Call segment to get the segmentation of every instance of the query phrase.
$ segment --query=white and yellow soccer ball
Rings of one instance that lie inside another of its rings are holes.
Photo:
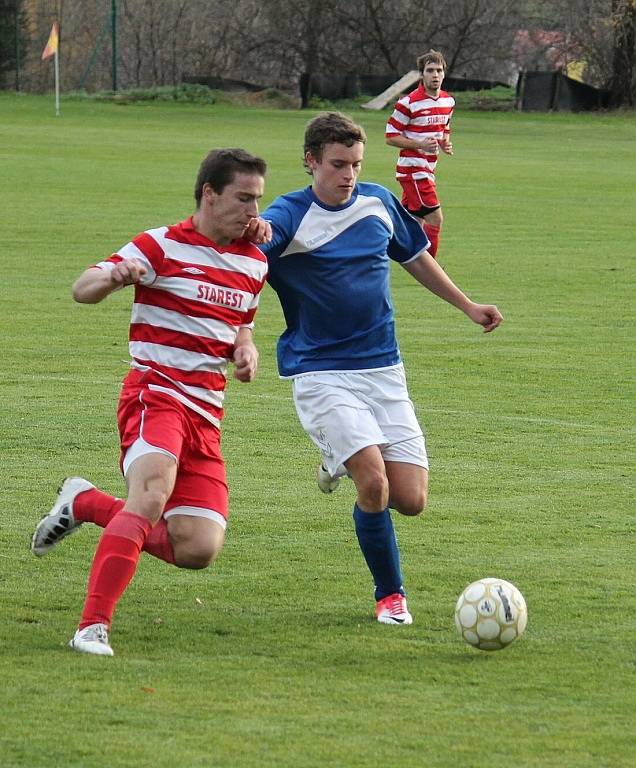
[[[455,623],[458,631],[464,640],[471,645],[482,650],[499,650],[507,646],[523,633],[527,624],[527,607],[524,597],[514,585],[504,580],[490,577],[478,580],[468,585],[460,595],[455,608]]]

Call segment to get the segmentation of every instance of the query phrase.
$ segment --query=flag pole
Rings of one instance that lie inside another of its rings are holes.
[[[60,103],[59,80],[59,53],[56,48],[54,59],[55,81],[55,100],[56,116],[59,117],[60,115]]]

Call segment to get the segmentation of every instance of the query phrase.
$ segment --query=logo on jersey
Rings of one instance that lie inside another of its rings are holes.
[[[198,284],[197,298],[204,301],[233,308],[240,308],[244,299],[244,295],[239,292],[206,284]]]

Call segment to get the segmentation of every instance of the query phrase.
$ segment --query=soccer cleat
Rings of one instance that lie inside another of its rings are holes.
[[[394,593],[376,601],[376,616],[378,622],[386,624],[412,624],[413,618],[408,610],[405,596],[399,593]]]
[[[69,646],[75,650],[96,655],[114,656],[114,652],[109,644],[107,626],[101,623],[96,623],[77,630],[74,636],[69,642]]]
[[[340,482],[340,478],[330,476],[328,472],[321,463],[318,468],[317,473],[317,483],[321,492],[328,494],[336,490]]]
[[[69,477],[64,480],[58,490],[58,496],[55,503],[49,512],[39,521],[32,538],[31,547],[32,553],[39,557],[46,554],[64,538],[77,531],[82,524],[75,521],[72,509],[74,500],[80,493],[94,488],[95,486],[83,478],[75,477]]]

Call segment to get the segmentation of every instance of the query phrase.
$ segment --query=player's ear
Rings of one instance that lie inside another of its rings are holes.
[[[305,161],[309,169],[313,171],[318,164],[318,161],[310,151],[305,152]]]
[[[202,188],[202,202],[205,202],[209,204],[213,204],[214,200],[218,195],[210,184],[206,182]]]

